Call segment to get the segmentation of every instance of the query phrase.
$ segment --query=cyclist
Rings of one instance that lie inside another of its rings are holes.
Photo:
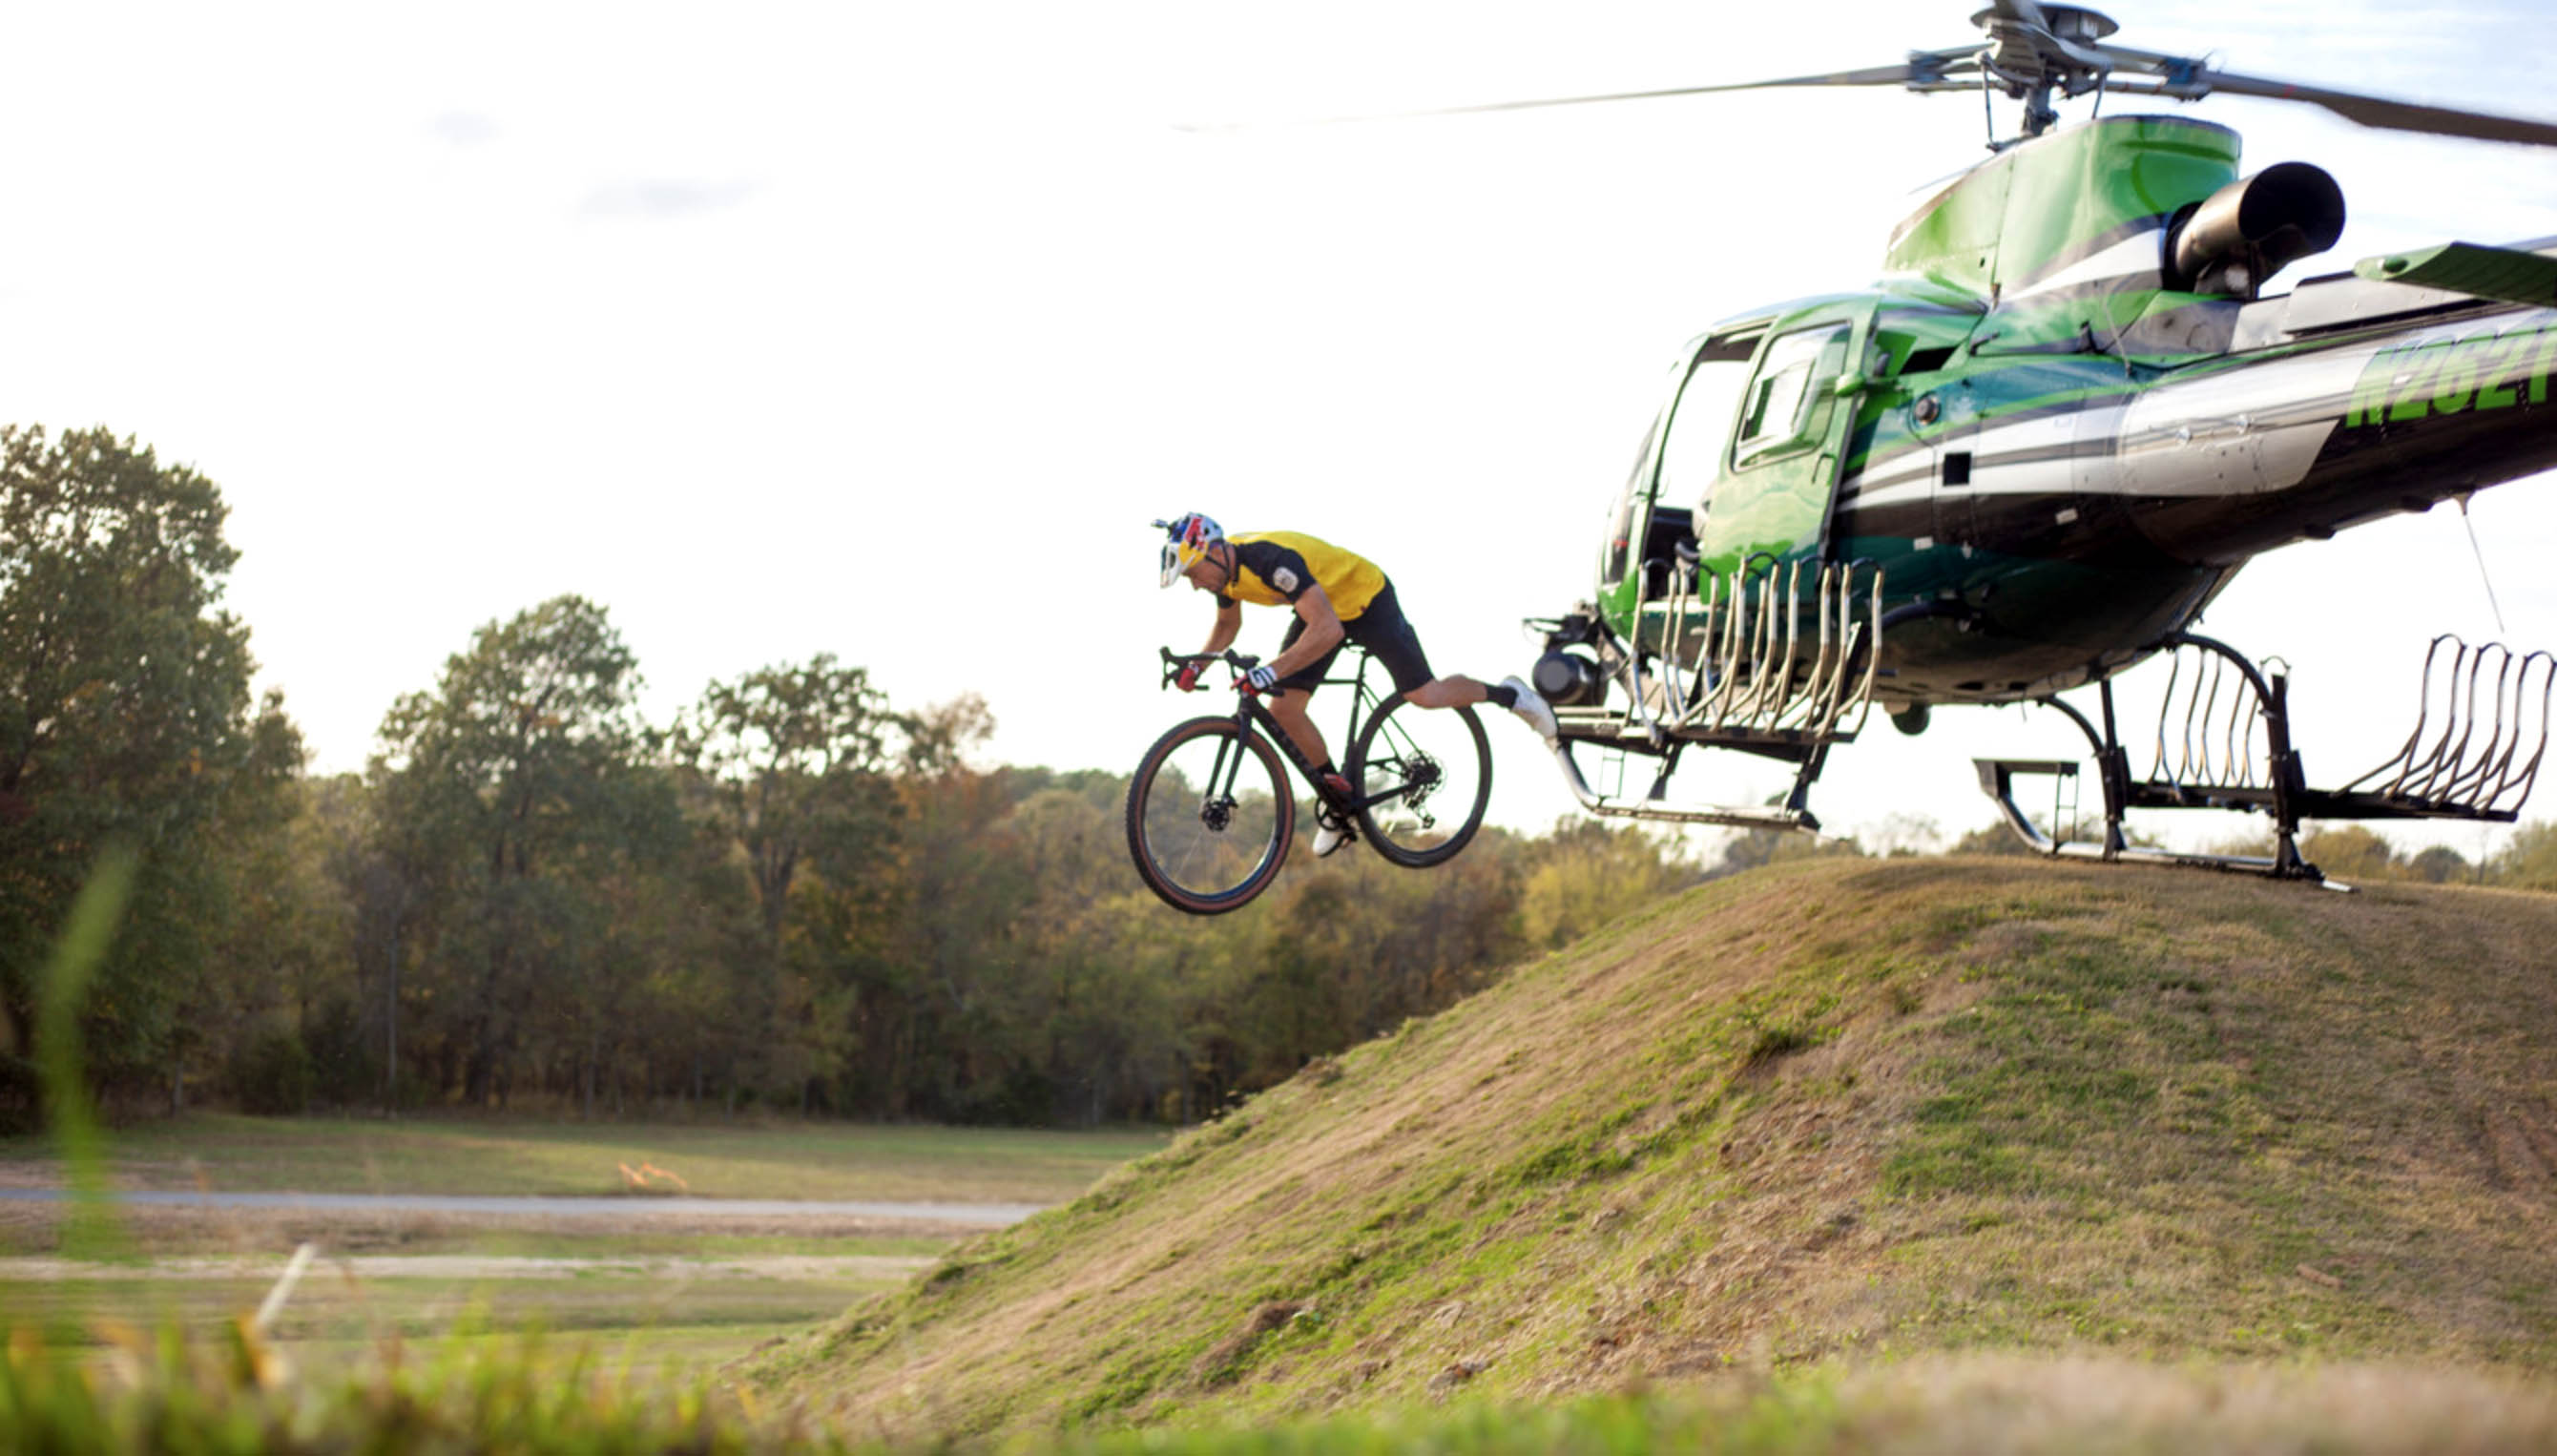
[[[1558,730],[1552,709],[1516,675],[1492,687],[1458,674],[1440,678],[1431,671],[1420,643],[1399,607],[1394,586],[1376,564],[1310,536],[1283,531],[1226,535],[1213,519],[1194,512],[1154,524],[1168,533],[1161,552],[1161,588],[1183,579],[1217,597],[1217,618],[1203,652],[1222,653],[1241,630],[1240,602],[1291,607],[1294,614],[1277,656],[1249,671],[1248,680],[1314,771],[1321,799],[1312,851],[1326,857],[1353,838],[1347,811],[1354,789],[1333,764],[1322,735],[1308,716],[1308,700],[1346,640],[1358,643],[1384,664],[1405,700],[1426,709],[1448,708],[1488,701],[1519,716],[1550,745]],[[1205,663],[1194,663],[1181,670],[1176,686],[1194,692]]]

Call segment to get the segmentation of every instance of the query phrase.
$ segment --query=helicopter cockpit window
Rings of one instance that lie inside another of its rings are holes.
[[[1599,578],[1602,585],[1612,585],[1623,580],[1629,565],[1634,518],[1660,426],[1657,420],[1651,430],[1646,432],[1633,473],[1610,504],[1602,544]]]
[[[1799,331],[1778,337],[1770,344],[1743,401],[1733,456],[1735,464],[1742,465],[1815,439],[1825,429],[1834,398],[1821,386],[1844,369],[1849,328],[1843,324]]]

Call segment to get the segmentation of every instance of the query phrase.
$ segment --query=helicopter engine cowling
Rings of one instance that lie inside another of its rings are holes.
[[[2165,243],[2167,284],[2174,289],[2253,299],[2265,280],[2290,262],[2331,248],[2341,236],[2347,214],[2341,189],[2327,172],[2308,163],[2282,163],[2224,186],[2171,224]]]

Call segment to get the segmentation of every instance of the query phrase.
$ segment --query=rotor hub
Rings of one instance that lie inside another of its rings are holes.
[[[2119,28],[2116,22],[2099,12],[2082,7],[2062,5],[2044,5],[2038,7],[2048,33],[2061,40],[2082,43],[2098,42],[2114,34]],[[1975,13],[1970,20],[1974,26],[1995,33],[1998,21],[2005,19],[1995,6]]]

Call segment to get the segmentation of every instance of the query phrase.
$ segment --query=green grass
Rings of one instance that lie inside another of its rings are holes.
[[[1986,1449],[2026,1456],[2091,1451],[2178,1456],[2194,1450],[2373,1456],[2404,1452],[2547,1450],[2557,1442],[2557,1400],[2546,1390],[2479,1377],[2370,1368],[2173,1370],[2114,1363],[1971,1360],[1862,1373],[1831,1367],[1701,1386],[1534,1402],[1471,1398],[1451,1384],[1438,1403],[1399,1403],[1321,1419],[1114,1433],[1025,1435],[1001,1446],[1012,1456],[1375,1456],[1418,1451],[1458,1456],[1607,1456],[1664,1449],[1722,1456],[1897,1456]],[[385,1343],[368,1369],[325,1373],[292,1371],[251,1334],[204,1341],[121,1331],[104,1374],[83,1355],[21,1340],[0,1355],[0,1448],[37,1451],[249,1453],[537,1451],[874,1452],[883,1456],[945,1451],[944,1443],[876,1437],[859,1422],[767,1403],[711,1376],[635,1367],[606,1351],[556,1337],[459,1336],[416,1347]]]
[[[114,1184],[135,1189],[515,1195],[598,1195],[623,1192],[629,1185],[618,1168],[646,1164],[674,1173],[701,1197],[814,1200],[1048,1203],[1072,1198],[1114,1165],[1163,1146],[1167,1134],[1147,1129],[1088,1132],[826,1124],[569,1124],[482,1120],[266,1119],[200,1112],[180,1119],[142,1122],[115,1133],[106,1155]],[[0,1169],[58,1178],[64,1165],[41,1137],[0,1137]]]
[[[318,1242],[325,1256],[470,1256],[583,1260],[584,1277],[377,1278],[347,1287],[325,1260],[304,1283],[275,1339],[298,1357],[342,1364],[379,1329],[416,1339],[437,1334],[466,1309],[483,1308],[498,1332],[545,1325],[631,1347],[649,1364],[715,1363],[836,1315],[898,1276],[726,1280],[634,1273],[629,1260],[863,1257],[912,1259],[941,1254],[949,1237],[870,1230],[848,1223],[800,1232],[783,1222],[748,1226],[713,1221],[673,1229],[427,1215],[136,1211],[76,1224],[59,1206],[0,1205],[0,1256],[78,1254],[67,1235],[84,1227],[90,1250],[160,1257],[224,1255],[262,1257],[277,1270],[298,1242]],[[397,1193],[599,1194],[621,1189],[620,1163],[672,1170],[704,1197],[871,1201],[1050,1203],[1070,1200],[1116,1163],[1162,1146],[1161,1134],[816,1125],[571,1125],[493,1120],[386,1122],[200,1115],[139,1125],[91,1142],[99,1174],[120,1187]],[[0,1257],[0,1308],[10,1326],[47,1325],[69,1331],[170,1319],[200,1335],[258,1305],[266,1279],[38,1280],[14,1277]],[[57,1179],[65,1169],[50,1143],[26,1137],[0,1142],[0,1167],[29,1182]]]
[[[2545,1078],[2557,1032],[2557,986],[2543,972],[2557,900],[2488,891],[2383,887],[2352,898],[2221,876],[2010,862],[1840,860],[1786,866],[1708,885],[1645,919],[1525,967],[1467,1003],[1339,1057],[1106,1179],[1081,1200],[955,1249],[937,1273],[757,1358],[758,1389],[855,1410],[888,1430],[997,1438],[1078,1424],[1099,1429],[1273,1422],[1425,1398],[1449,1371],[1472,1368],[1465,1390],[1508,1402],[1646,1380],[1772,1376],[1834,1362],[1886,1366],[1943,1352],[2063,1349],[2151,1360],[2405,1360],[2543,1375],[2557,1368],[2556,1091]]]

